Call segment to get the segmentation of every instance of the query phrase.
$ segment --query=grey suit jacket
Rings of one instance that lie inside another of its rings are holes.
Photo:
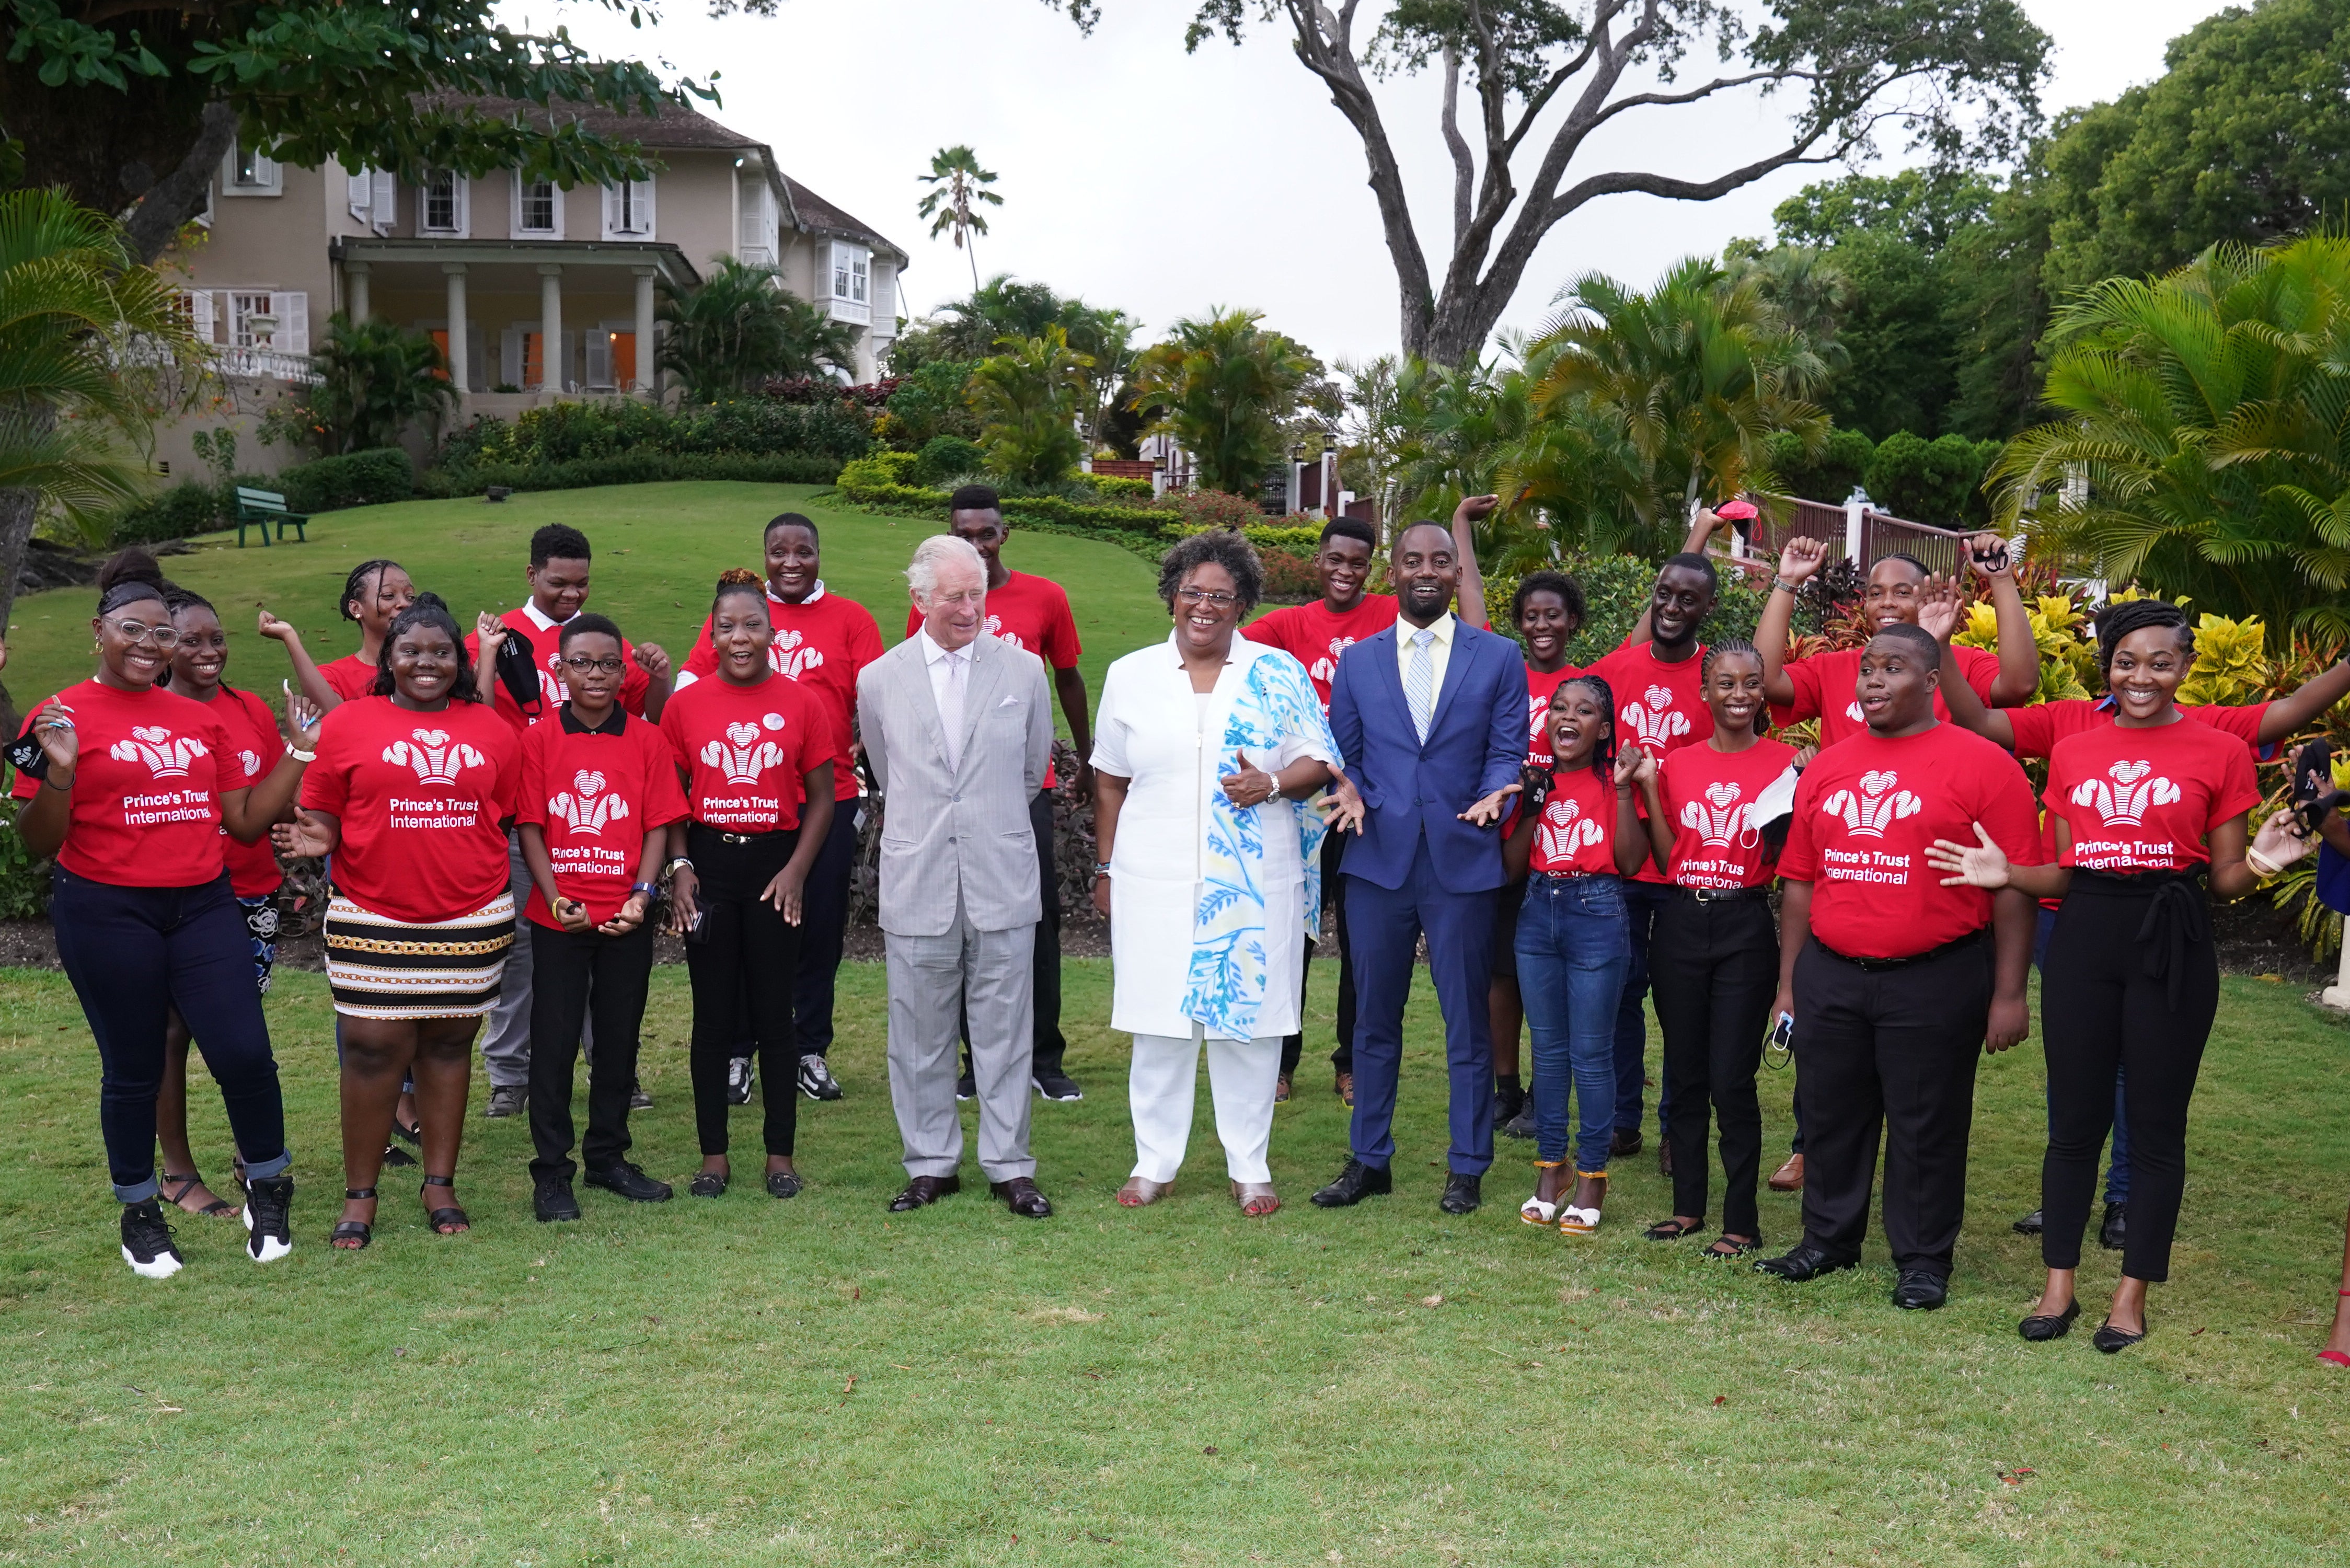
[[[1044,665],[1036,656],[983,633],[973,641],[958,769],[948,770],[940,715],[919,637],[910,637],[864,669],[858,680],[860,736],[885,803],[879,865],[879,922],[884,931],[910,936],[943,936],[953,925],[958,896],[975,929],[1002,931],[1040,919],[1039,859],[1031,827],[1030,803],[1048,770],[1054,732]]]

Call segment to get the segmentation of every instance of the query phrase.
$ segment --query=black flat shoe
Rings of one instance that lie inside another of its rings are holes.
[[[1759,1261],[1752,1265],[1756,1271],[1793,1282],[1806,1282],[1832,1272],[1851,1270],[1856,1266],[1854,1261],[1838,1261],[1820,1248],[1805,1241],[1779,1257]]]
[[[2040,1209],[2035,1209],[2013,1221],[2011,1228],[2016,1234],[2031,1236],[2043,1234],[2043,1211]]]
[[[2022,1318],[2017,1326],[2020,1336],[2027,1342],[2041,1343],[2064,1337],[2069,1333],[2072,1324],[2080,1314],[2080,1305],[2076,1298],[2061,1314],[2033,1314]]]
[[[1458,1216],[1474,1212],[1482,1205],[1482,1177],[1454,1172],[1450,1174],[1443,1192],[1440,1199],[1440,1208],[1443,1212]]]
[[[764,1180],[765,1189],[769,1195],[779,1199],[789,1199],[802,1191],[805,1184],[801,1177],[794,1171],[774,1171],[766,1174]]]
[[[672,1198],[672,1188],[668,1184],[651,1179],[632,1164],[623,1161],[608,1168],[585,1172],[587,1185],[603,1189],[635,1202],[660,1202]]]
[[[689,1185],[689,1196],[713,1199],[725,1195],[729,1185],[729,1178],[725,1175],[705,1171],[697,1173]]]
[[[2125,1250],[2126,1229],[2126,1204],[2117,1202],[2106,1205],[2099,1233],[2099,1243],[2104,1250],[2119,1251]]]
[[[1700,1253],[1701,1257],[1718,1260],[1725,1260],[1748,1255],[1759,1250],[1762,1244],[1761,1237],[1742,1241],[1725,1234],[1719,1237]]]
[[[2092,1343],[2095,1348],[2103,1354],[2113,1355],[2137,1344],[2146,1339],[2148,1330],[2142,1330],[2134,1334],[2114,1329],[2109,1322],[2101,1324],[2093,1336]]]
[[[1392,1190],[1391,1172],[1386,1168],[1371,1168],[1351,1158],[1335,1180],[1311,1195],[1310,1201],[1320,1208],[1349,1207],[1370,1196],[1389,1194]]]
[[[1897,1308],[1907,1311],[1937,1311],[1945,1304],[1948,1297],[1948,1280],[1925,1270],[1901,1271],[1890,1297],[1891,1303]]]

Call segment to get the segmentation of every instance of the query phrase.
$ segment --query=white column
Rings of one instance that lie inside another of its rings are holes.
[[[370,316],[370,264],[360,261],[348,261],[344,265],[346,284],[346,307],[348,317],[355,325],[366,322]]]
[[[1846,520],[1846,556],[1856,566],[1864,566],[1860,558],[1862,554],[1865,517],[1872,504],[1864,488],[1856,485],[1845,504]]]
[[[467,265],[460,263],[444,263],[448,347],[447,357],[451,383],[462,398],[469,389],[467,277]]]
[[[543,263],[536,267],[541,279],[542,379],[540,391],[562,391],[567,358],[565,353],[562,317],[561,265]]]
[[[658,398],[658,382],[655,366],[655,288],[656,268],[647,266],[633,269],[635,290],[635,387],[654,398]]]

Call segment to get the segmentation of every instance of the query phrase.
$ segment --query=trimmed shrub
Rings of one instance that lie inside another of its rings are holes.
[[[553,491],[615,484],[705,480],[773,483],[827,484],[835,482],[841,468],[837,459],[816,455],[756,456],[723,454],[671,456],[645,452],[566,462],[533,464],[488,463],[459,469],[431,469],[417,477],[416,493],[436,498],[477,494],[492,484],[520,491]]]
[[[405,500],[415,492],[415,469],[406,451],[397,448],[385,448],[317,459],[286,469],[265,487],[281,491],[291,512],[312,514]]]
[[[1973,442],[1953,433],[1929,441],[1912,432],[1897,431],[1877,444],[1865,472],[1865,485],[1877,506],[1904,519],[1941,526],[1989,523],[1989,503],[1981,487],[1986,472],[2003,449],[1998,441]]]
[[[1825,451],[1815,458],[1807,459],[1802,454],[1800,440],[1790,432],[1777,432],[1767,438],[1766,450],[1784,492],[1798,497],[1840,505],[1856,485],[1864,483],[1876,446],[1864,432],[1855,430],[1832,431]]]
[[[1264,547],[1258,550],[1263,576],[1263,597],[1267,603],[1295,604],[1315,599],[1321,597],[1320,579],[1309,558],[1282,548]]]
[[[1152,500],[1154,494],[1152,482],[1147,479],[1087,473],[1079,476],[1079,482],[1105,499]]]
[[[634,400],[617,399],[554,404],[526,410],[511,421],[491,417],[481,418],[449,437],[440,455],[441,466],[462,470],[497,464],[532,467],[636,453],[671,456],[827,456],[838,462],[859,455],[871,441],[871,416],[865,409],[839,400],[796,405],[762,397],[733,400],[672,412]]]
[[[112,545],[155,544],[212,531],[223,526],[218,491],[207,483],[188,479],[117,513],[111,524],[109,536]]]
[[[982,470],[985,460],[985,451],[975,441],[952,434],[941,434],[928,441],[920,449],[918,459],[908,472],[915,483],[935,485],[951,477]]]
[[[1252,499],[1211,489],[1181,493],[1172,498],[1185,523],[1196,529],[1222,527],[1241,530],[1265,524],[1268,514]]]

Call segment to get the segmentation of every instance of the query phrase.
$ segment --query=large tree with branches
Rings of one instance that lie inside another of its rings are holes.
[[[1286,26],[1299,63],[1322,83],[1361,141],[1398,279],[1404,349],[1448,366],[1475,359],[1518,287],[1541,241],[1551,230],[1598,197],[1633,192],[1676,200],[1709,201],[1788,166],[1856,161],[1875,153],[1888,134],[1939,159],[2005,154],[2034,122],[2049,42],[2014,0],[1762,0],[1752,8],[1706,0],[1399,0],[1369,22],[1357,0],[1201,0],[1185,37],[1188,49],[1220,34],[1239,44],[1252,18]],[[1779,94],[1790,102],[1786,133],[1775,146],[1742,149],[1735,165],[1700,179],[1597,166],[1589,144],[1605,127],[1735,94]],[[1452,239],[1440,275],[1410,212],[1393,135],[1371,86],[1375,78],[1440,70],[1444,88],[1437,129],[1451,157]],[[1045,0],[1089,30],[1100,0]],[[1684,68],[1700,52],[1719,59],[1720,73],[1701,77]]]

